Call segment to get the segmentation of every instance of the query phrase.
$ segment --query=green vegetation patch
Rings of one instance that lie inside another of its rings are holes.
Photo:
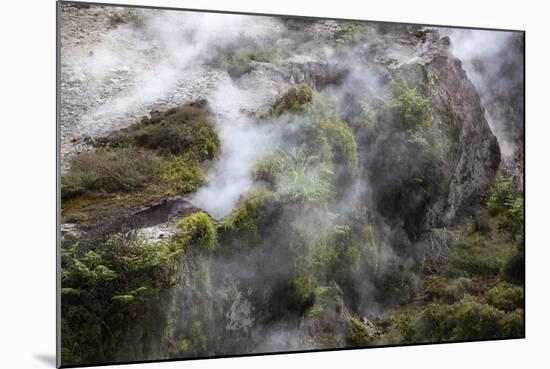
[[[498,217],[500,223],[500,227],[509,232],[514,239],[523,233],[524,213],[524,201],[522,197],[514,193],[513,186],[513,178],[500,175],[498,175],[495,180],[491,193],[487,201],[487,207],[491,215]]]
[[[222,219],[219,225],[219,230],[225,246],[230,246],[231,248],[250,249],[261,244],[260,232],[263,228],[267,227],[267,223],[271,220],[270,217],[269,207],[273,206],[275,199],[273,193],[264,187],[249,194],[239,207],[230,214]]]
[[[219,145],[219,140],[212,124],[202,103],[196,103],[170,109],[163,113],[157,112],[152,113],[151,118],[143,118],[141,122],[116,132],[103,139],[98,140],[98,144],[112,147],[139,147],[157,151],[164,154],[180,155],[184,154],[196,160],[201,161],[215,158]]]
[[[238,78],[245,74],[249,73],[253,68],[253,62],[264,62],[277,64],[283,63],[285,56],[285,52],[278,46],[274,44],[268,45],[254,43],[249,40],[244,40],[241,45],[236,45],[232,44],[226,47],[218,49],[216,55],[208,63],[217,68],[227,71],[232,78]]]
[[[462,236],[452,245],[449,255],[447,270],[448,274],[452,276],[477,276],[498,275],[502,272],[505,265],[514,255],[517,251],[517,247],[516,243],[512,241],[507,233],[500,231],[498,219],[491,218],[483,221],[483,226],[479,226],[480,220],[475,220],[466,226],[466,230]]]
[[[185,245],[191,244],[200,249],[200,252],[206,255],[211,254],[218,247],[217,236],[217,230],[215,224],[208,214],[201,212],[197,212],[180,220],[177,225],[178,231],[179,231],[175,239]]]
[[[524,293],[523,288],[504,282],[500,282],[489,290],[487,294],[487,299],[489,304],[501,310],[508,311],[513,311],[520,308],[523,308],[524,304]]]
[[[96,151],[77,154],[70,161],[69,169],[62,177],[61,184],[63,221],[76,223],[90,227],[101,223],[114,216],[120,216],[124,210],[137,206],[158,201],[168,197],[194,191],[200,186],[204,179],[202,164],[216,156],[220,144],[213,126],[209,120],[204,103],[195,103],[161,112],[153,112],[150,118],[143,118],[141,122],[102,138],[95,139]]]
[[[291,112],[295,113],[299,112],[303,112],[310,108],[313,100],[313,89],[307,84],[303,84],[290,88],[289,90],[276,100],[272,107],[271,112],[272,116],[278,116],[286,112]]]
[[[521,337],[524,333],[523,310],[519,309],[508,312],[500,310],[471,296],[467,296],[453,304],[447,304],[431,303],[414,312],[396,314],[392,318],[392,326],[380,339],[380,344],[397,343],[440,342],[461,340],[490,339]]]
[[[356,134],[361,137],[361,144],[370,151],[363,165],[370,175],[375,205],[382,215],[390,220],[402,219],[404,228],[411,240],[418,239],[422,233],[427,208],[438,196],[442,189],[441,179],[444,175],[440,169],[443,156],[440,143],[433,134],[432,126],[431,103],[430,99],[425,97],[414,87],[410,87],[402,76],[395,76],[391,83],[390,93],[386,96],[364,105],[364,112],[352,123]]]
[[[361,347],[365,347],[371,344],[373,338],[371,332],[367,326],[360,320],[354,317],[350,316],[348,320],[349,322],[349,334],[351,343],[355,346]]]
[[[161,159],[156,154],[146,151],[131,149],[124,149],[120,150],[101,150],[79,154],[70,160],[70,171],[62,177],[61,188],[62,199],[67,199],[91,192],[131,192],[144,187],[154,178],[159,175]]]
[[[140,324],[153,321],[162,326],[170,323],[165,319],[169,311],[162,298],[178,282],[180,273],[182,248],[175,243],[167,240],[152,243],[148,243],[138,238],[129,238],[116,235],[103,242],[90,245],[82,244],[78,236],[68,233],[62,237],[61,243],[62,327],[62,358],[65,364],[74,364],[117,360],[118,351],[129,333],[141,331]],[[133,345],[145,345],[148,337],[137,333],[131,336]],[[166,339],[157,335],[157,340]]]

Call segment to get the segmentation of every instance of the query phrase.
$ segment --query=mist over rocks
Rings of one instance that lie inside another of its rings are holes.
[[[513,36],[402,25],[168,11],[95,6],[81,7],[62,5],[61,130],[63,252],[64,360],[69,363],[101,362],[193,357],[521,336],[523,327],[521,278],[522,238],[522,98],[521,42]],[[471,47],[488,42],[493,46],[478,54]],[[482,331],[469,317],[470,312],[484,321]]]

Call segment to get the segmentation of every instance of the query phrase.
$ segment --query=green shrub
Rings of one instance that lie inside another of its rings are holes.
[[[408,342],[445,341],[450,339],[450,335],[454,327],[454,306],[445,304],[431,303],[422,308],[420,312],[415,316],[412,317],[410,325],[404,332],[404,336],[408,338]]]
[[[523,245],[521,245],[521,249],[517,251],[514,255],[509,258],[504,267],[504,274],[506,278],[514,282],[519,283],[524,282],[525,276],[525,256],[523,248]]]
[[[371,333],[366,325],[358,319],[354,317],[350,316],[348,320],[349,324],[349,333],[351,342],[354,346],[363,347],[367,346],[371,343],[372,339]]]
[[[334,231],[328,242],[332,250],[332,257],[327,262],[327,266],[329,278],[340,282],[354,275],[359,270],[359,266],[361,249],[361,241],[353,228],[347,225],[340,225],[335,227]]]
[[[434,275],[426,278],[426,285],[425,289],[426,297],[430,300],[438,300],[447,303],[453,303],[460,300],[468,294],[471,294],[477,290],[473,279],[465,277],[460,277],[450,280],[438,275]]]
[[[312,275],[308,273],[304,272],[298,272],[292,280],[290,290],[290,300],[297,309],[299,311],[303,310],[306,307],[312,306],[315,287],[315,282]]]
[[[324,94],[314,94],[312,88],[304,84],[291,89],[276,101],[272,107],[272,115],[278,116],[287,111],[293,113],[301,113],[301,124],[297,125],[295,130],[289,140],[294,149],[276,152],[263,158],[256,163],[254,175],[257,180],[261,180],[267,183],[273,188],[278,184],[290,185],[294,190],[288,191],[302,199],[310,197],[327,199],[334,195],[343,195],[352,183],[353,179],[357,173],[359,159],[357,144],[354,134],[347,124],[341,120],[337,101]],[[320,182],[318,188],[309,185],[316,182]],[[288,117],[288,121],[291,125],[295,118]]]
[[[191,158],[200,161],[215,158],[219,145],[219,140],[212,124],[209,120],[205,109],[199,104],[191,104],[167,110],[162,113],[154,113],[151,118],[144,118],[142,122],[116,132],[100,140],[100,144],[105,144],[112,147],[139,147],[159,151],[160,153],[177,155],[184,154]]]
[[[303,112],[312,106],[311,105],[313,98],[313,89],[308,84],[302,84],[295,87],[290,88],[288,91],[278,98],[272,107],[271,114],[275,116],[278,116],[287,111],[292,112]]]
[[[193,246],[198,248],[202,254],[208,255],[215,251],[218,245],[217,238],[217,232],[216,227],[209,215],[203,212],[196,212],[184,218],[178,222],[177,227],[179,231],[176,238],[183,246],[191,244]]]
[[[61,243],[62,331],[62,359],[64,364],[95,363],[105,361],[112,361],[119,357],[121,347],[127,339],[133,339],[131,343],[142,347],[148,344],[144,335],[131,333],[141,329],[140,323],[153,321],[160,327],[157,333],[150,333],[158,340],[168,325],[168,308],[160,297],[167,293],[179,281],[181,264],[180,259],[182,250],[174,243],[167,240],[153,243],[148,243],[138,238],[114,236],[103,242],[99,241],[83,244],[78,236],[68,233],[62,237]]]
[[[431,128],[432,120],[430,99],[423,97],[414,87],[409,87],[403,78],[395,77],[391,84],[391,91],[389,95],[369,105],[360,119],[367,120],[361,124],[356,121],[354,125],[367,132],[356,132],[362,139],[362,144],[370,150],[365,157],[365,168],[371,179],[372,192],[376,207],[384,217],[394,220],[401,219],[405,230],[410,239],[415,240],[421,236],[428,207],[442,189],[440,168],[441,156],[438,143]]]
[[[276,159],[278,168],[280,168],[280,173],[277,186],[278,193],[293,200],[301,202],[320,202],[328,200],[333,192],[333,187],[331,181],[334,174],[328,166],[319,161],[318,157],[313,155],[309,155],[302,149],[288,151],[280,151]]]
[[[70,170],[61,178],[61,196],[65,199],[77,196],[89,192],[105,192],[134,191],[144,186],[158,174],[160,159],[155,155],[148,152],[132,149],[116,150],[101,150],[83,153],[73,157],[70,161]]]
[[[413,342],[415,331],[414,323],[413,318],[410,314],[404,313],[397,313],[390,317],[390,320],[392,325],[391,330],[381,337],[382,343],[398,344],[399,343],[409,343]]]
[[[473,299],[466,298],[454,306],[454,315],[452,321],[454,327],[451,332],[450,339],[455,340],[490,339],[516,337],[522,335],[523,327],[523,320],[522,315],[515,312],[509,313],[505,313],[489,305],[480,303]]]
[[[208,355],[213,330],[215,329],[213,318],[214,307],[213,290],[210,279],[210,265],[208,256],[203,254],[199,251],[188,259],[187,269],[185,274],[187,287],[183,294],[185,301],[181,311],[179,312],[177,328],[175,331],[175,336],[180,344],[178,348],[181,354],[192,356],[203,356]]]
[[[498,175],[495,180],[491,193],[487,201],[487,207],[491,215],[497,217],[501,223],[501,227],[509,232],[514,240],[518,234],[522,232],[524,219],[524,203],[523,199],[514,193],[513,184],[513,178],[500,175]]]
[[[451,243],[446,267],[447,275],[454,277],[463,276],[467,277],[472,276],[496,276],[502,273],[507,273],[507,266],[517,252],[518,246],[516,241],[512,240],[507,232],[503,232],[500,224],[500,220],[489,216],[488,210],[481,210],[475,216],[473,221],[465,225],[462,232],[458,233],[459,236]]]
[[[205,212],[196,212],[180,220],[177,225],[178,231],[173,240],[186,251],[184,266],[185,287],[179,298],[185,302],[178,312],[176,328],[174,334],[176,341],[180,343],[178,347],[179,353],[192,356],[204,356],[208,354],[214,325],[214,290],[211,283],[210,262],[211,255],[218,247],[217,231],[213,220]]]
[[[477,233],[484,235],[490,234],[492,230],[491,228],[489,216],[486,212],[482,212],[484,213],[477,214],[474,218],[472,222],[467,224],[466,229],[466,233],[471,235]]]
[[[174,156],[164,160],[159,180],[162,184],[169,187],[173,190],[174,194],[191,192],[197,189],[202,184],[204,177],[202,170],[198,162],[185,156]]]
[[[379,301],[384,302],[390,305],[403,305],[410,302],[418,294],[421,282],[418,276],[413,271],[407,270],[397,270],[393,269],[384,272],[375,279],[375,285],[378,289],[376,296]]]
[[[391,81],[391,98],[385,102],[389,107],[383,112],[390,115],[390,121],[403,130],[417,130],[417,128],[431,128],[432,117],[430,111],[431,99],[422,97],[415,88],[410,88],[402,76],[398,76]]]
[[[232,248],[243,248],[248,249],[257,245],[261,242],[260,235],[261,228],[266,226],[264,223],[269,215],[267,207],[274,202],[274,197],[273,193],[265,189],[260,189],[249,194],[239,207],[220,221],[219,228],[226,245]]]
[[[325,119],[321,119],[321,127],[325,136],[327,137],[332,147],[334,155],[334,161],[337,163],[344,164],[352,168],[356,167],[358,164],[358,159],[357,144],[352,131],[345,123],[324,118]]]
[[[95,305],[89,303],[80,305],[62,305],[61,338],[61,357],[64,365],[72,363],[90,363],[95,362],[103,356],[103,349],[104,341],[102,336],[101,321],[101,317],[98,313]]]
[[[174,283],[181,249],[172,243],[167,241],[148,243],[137,238],[126,239],[118,235],[113,236],[106,241],[94,246],[94,250],[84,251],[79,244],[79,238],[73,235],[65,235],[62,241],[62,272],[61,279],[63,288],[73,288],[88,293],[94,292],[109,294],[108,299],[116,295],[131,295],[152,289],[164,288],[170,286]],[[134,285],[128,285],[130,281]]]
[[[504,263],[503,259],[498,253],[494,253],[495,250],[485,248],[489,244],[478,238],[476,239],[471,239],[465,242],[459,242],[453,245],[449,258],[448,269],[451,275],[456,276],[483,275],[498,275]]]
[[[519,337],[524,334],[523,312],[520,308],[507,313],[490,305],[482,303],[477,298],[466,295],[463,299],[453,304],[431,303],[412,313],[397,314],[392,317],[392,326],[383,339],[393,335],[392,343],[429,342],[506,338]]]
[[[276,152],[269,154],[263,156],[256,160],[253,167],[252,172],[252,176],[255,181],[260,181],[266,183],[271,189],[275,189],[283,173],[283,169],[281,165],[283,159],[282,156],[282,152],[276,150]]]
[[[513,187],[513,178],[500,175],[498,175],[495,179],[491,193],[487,201],[487,207],[491,215],[495,216],[504,213],[508,210],[510,201],[513,200],[513,193],[512,195]]]
[[[495,286],[488,291],[487,296],[488,303],[493,306],[501,310],[508,311],[512,311],[518,309],[522,309],[524,305],[524,293],[523,288],[509,284],[510,283],[501,282]]]
[[[315,305],[308,309],[307,310],[305,314],[304,314],[306,318],[310,319],[314,319],[322,315],[324,311],[325,307],[323,304],[315,304]]]

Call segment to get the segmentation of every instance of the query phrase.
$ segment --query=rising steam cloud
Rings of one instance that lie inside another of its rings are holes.
[[[521,33],[487,31],[481,30],[444,30],[451,38],[451,52],[460,59],[469,78],[476,87],[486,111],[486,118],[492,130],[499,142],[502,154],[508,156],[513,154],[523,141],[523,60],[521,51],[523,46]]]

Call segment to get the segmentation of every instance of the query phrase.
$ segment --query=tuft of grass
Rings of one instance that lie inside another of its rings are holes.
[[[334,190],[331,181],[334,175],[332,171],[328,166],[321,162],[317,156],[313,155],[308,155],[305,150],[301,149],[286,151],[280,150],[275,158],[277,162],[275,166],[280,169],[280,173],[278,183],[278,191],[283,195],[300,202],[313,202],[326,201],[330,197]]]

